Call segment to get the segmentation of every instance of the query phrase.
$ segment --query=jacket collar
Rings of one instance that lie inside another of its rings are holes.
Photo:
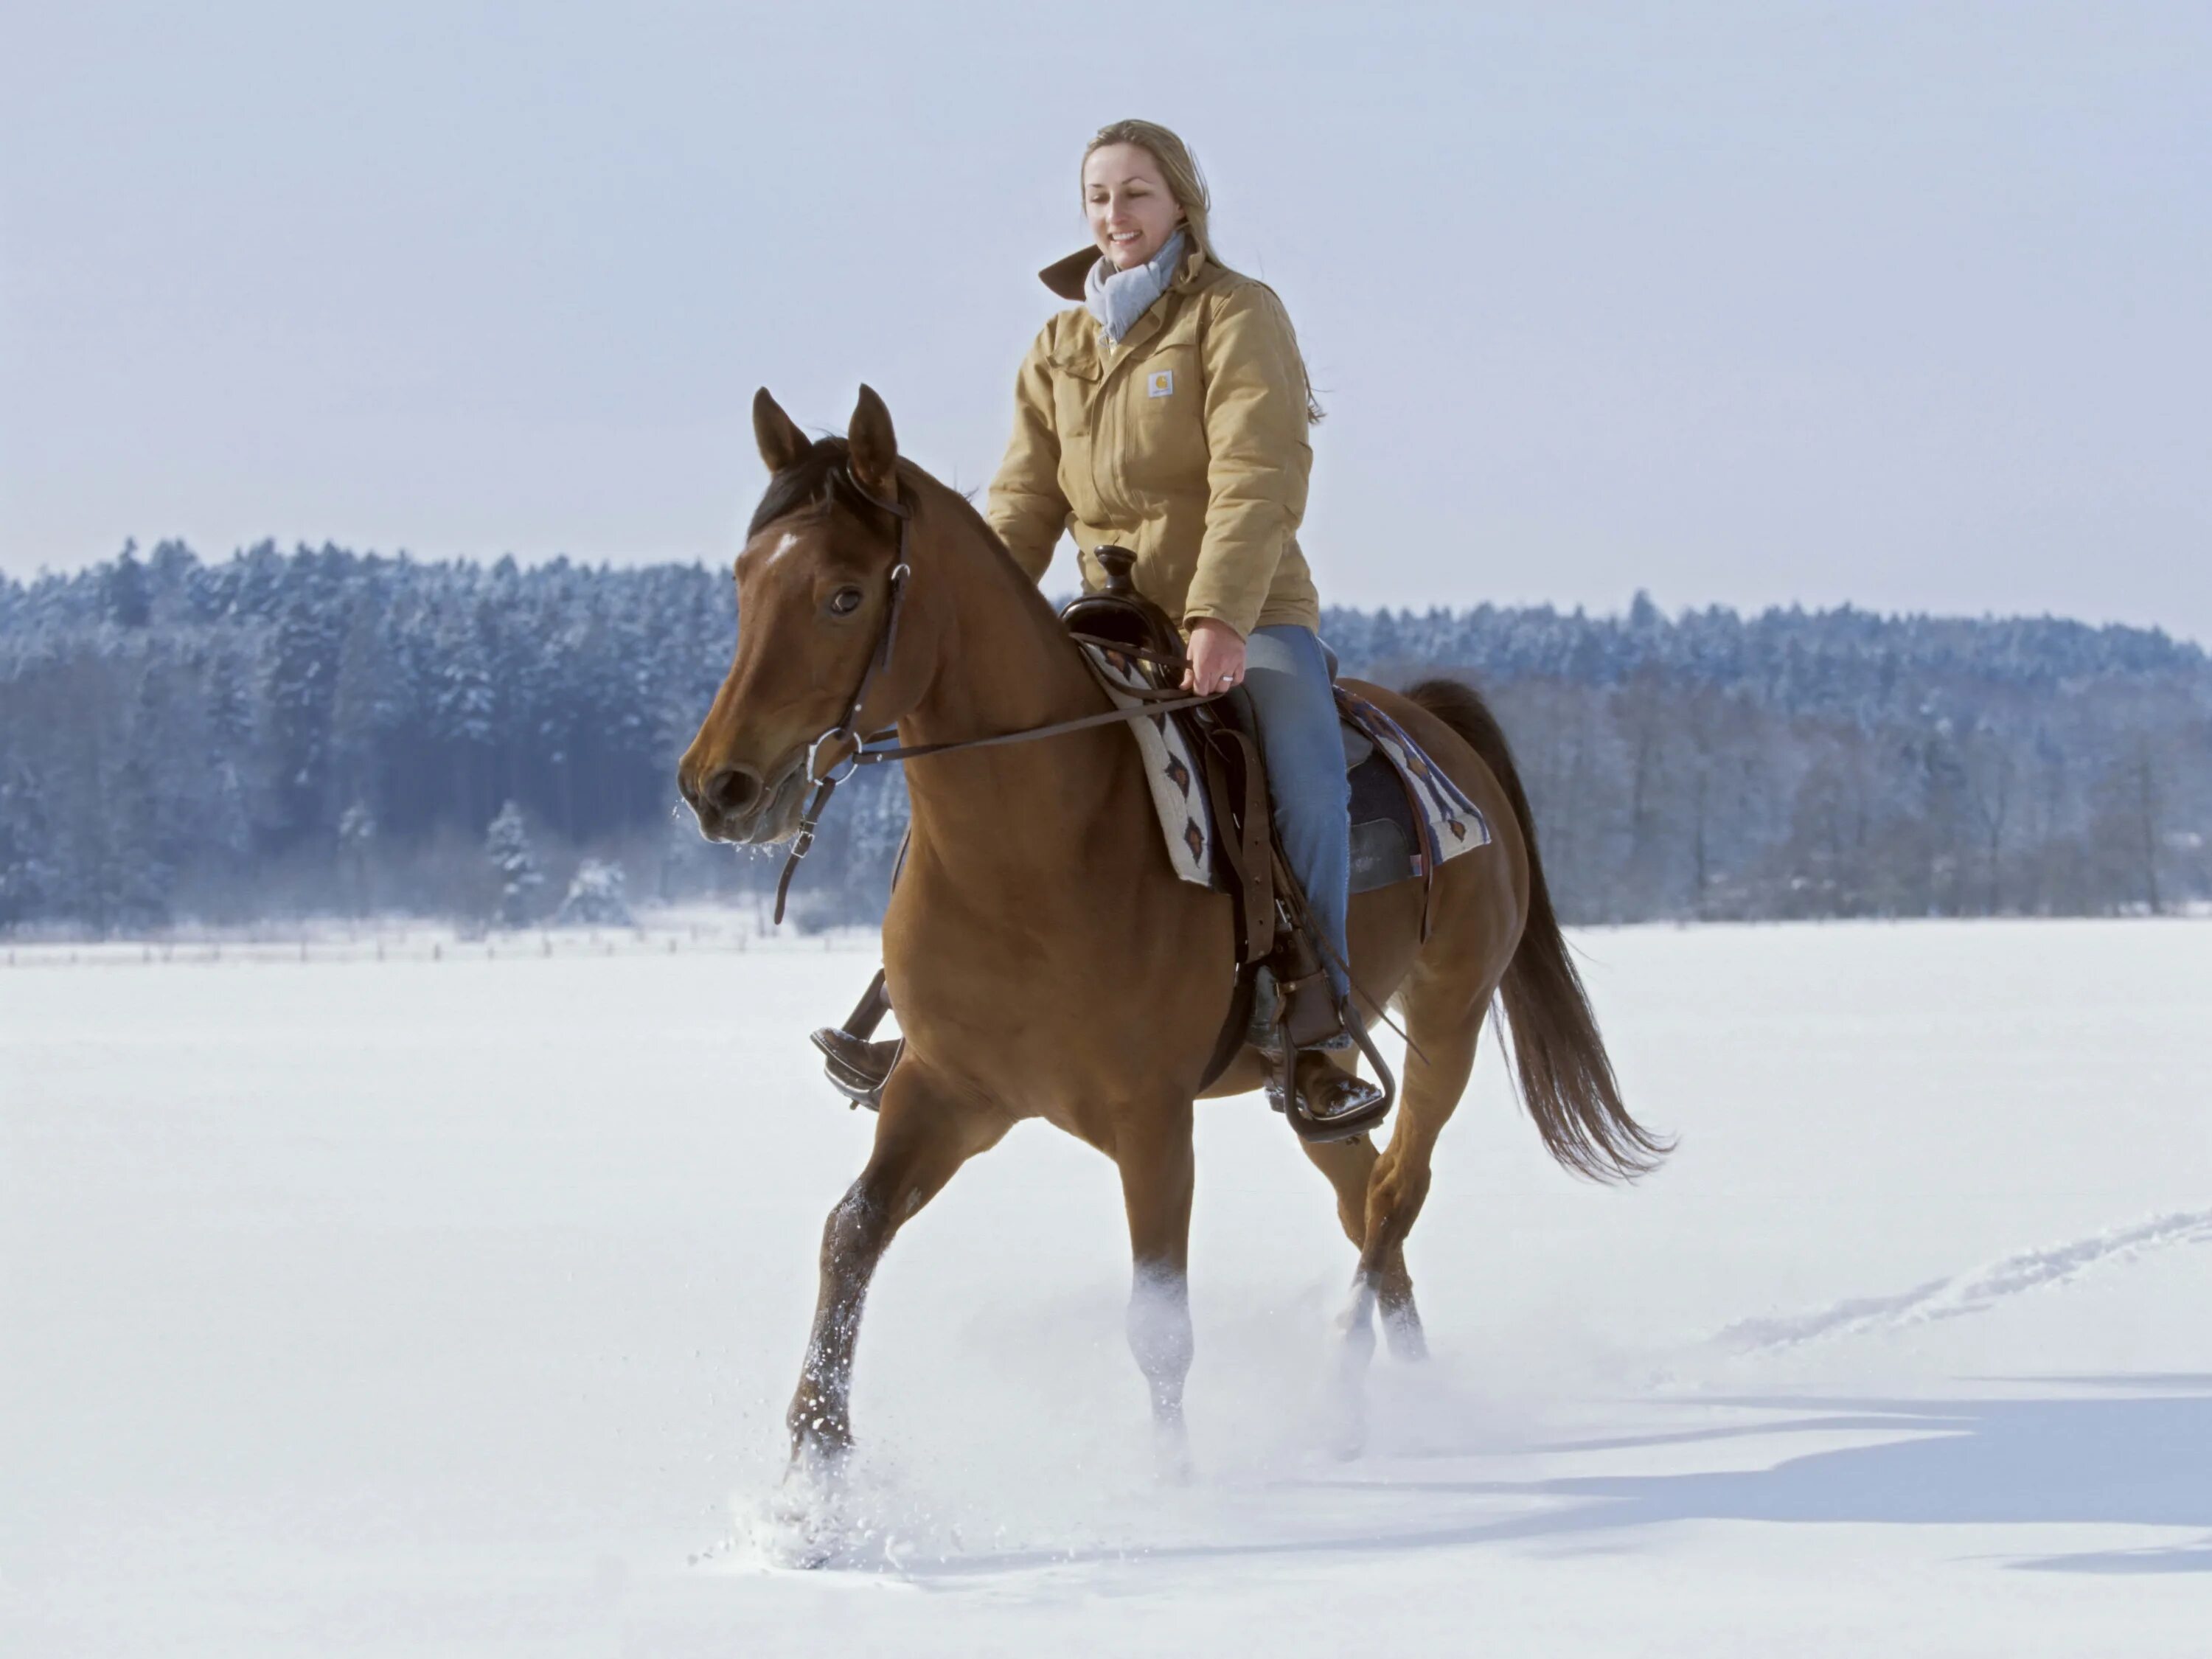
[[[1048,265],[1038,273],[1040,279],[1054,295],[1078,304],[1085,301],[1085,277],[1101,257],[1095,246],[1088,246]],[[1170,292],[1185,289],[1195,282],[1206,263],[1206,252],[1193,241],[1187,252],[1181,270],[1170,286]]]

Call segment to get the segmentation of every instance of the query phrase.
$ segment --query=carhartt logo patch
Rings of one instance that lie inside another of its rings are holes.
[[[1152,373],[1148,378],[1147,396],[1154,398],[1172,396],[1174,390],[1173,370],[1158,370]]]

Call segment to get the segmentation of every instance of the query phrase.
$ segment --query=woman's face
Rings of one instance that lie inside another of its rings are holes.
[[[1150,151],[1137,144],[1121,143],[1101,146],[1087,157],[1083,167],[1083,190],[1088,219],[1098,249],[1119,270],[1127,270],[1152,260],[1185,217]]]

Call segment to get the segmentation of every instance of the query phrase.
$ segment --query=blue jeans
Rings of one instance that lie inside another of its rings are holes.
[[[1304,887],[1318,928],[1338,961],[1348,959],[1346,936],[1349,874],[1349,787],[1328,661],[1316,634],[1301,625],[1279,625],[1256,629],[1248,638],[1246,684],[1258,720],[1277,830],[1287,862]],[[1327,964],[1340,996],[1348,995],[1348,982],[1333,960]]]

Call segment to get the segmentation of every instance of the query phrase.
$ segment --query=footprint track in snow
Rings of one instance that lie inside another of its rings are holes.
[[[2025,1292],[2070,1281],[2095,1268],[2175,1245],[2212,1242],[2212,1209],[2179,1212],[2112,1229],[2069,1243],[2016,1253],[1971,1273],[1935,1279],[1899,1294],[1838,1301],[1821,1309],[1795,1315],[1753,1317],[1729,1325],[1712,1339],[1713,1344],[1741,1353],[1779,1352],[1818,1340],[1870,1333],[1982,1313]]]

